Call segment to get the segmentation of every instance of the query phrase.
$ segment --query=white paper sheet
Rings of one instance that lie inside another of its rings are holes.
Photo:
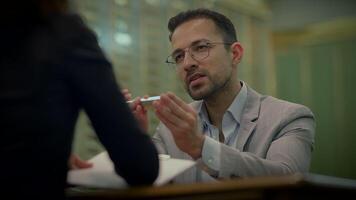
[[[117,175],[114,171],[113,164],[108,155],[107,152],[103,152],[89,160],[93,165],[93,167],[88,169],[80,169],[70,170],[67,178],[67,182],[74,185],[78,185],[90,187],[101,188],[124,188],[128,186],[123,178]],[[191,160],[185,160],[179,159],[167,158],[167,156],[160,156],[160,160],[159,162],[160,166],[159,175],[153,185],[162,185],[167,183],[171,180],[176,176],[195,165],[195,162]]]

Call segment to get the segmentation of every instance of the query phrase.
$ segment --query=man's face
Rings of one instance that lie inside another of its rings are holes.
[[[232,73],[235,73],[236,68],[233,63],[234,56],[232,52],[226,49],[224,43],[222,36],[218,31],[213,21],[206,19],[193,19],[182,24],[176,28],[172,36],[172,45],[174,54],[178,52],[180,56],[174,58],[178,58],[182,57],[181,62],[177,67],[176,70],[186,89],[190,96],[195,100],[206,99],[215,94],[229,87],[231,83],[231,79],[237,77]],[[197,52],[201,49],[205,50],[204,44],[212,44],[208,49],[208,56],[201,59],[193,59],[189,52]],[[197,44],[199,48],[195,48]],[[202,48],[198,45],[203,45]]]

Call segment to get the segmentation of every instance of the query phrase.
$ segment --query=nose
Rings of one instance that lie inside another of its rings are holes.
[[[181,68],[182,68],[186,71],[188,71],[192,69],[193,68],[197,67],[198,63],[197,62],[193,57],[191,53],[189,51],[185,51],[185,54],[184,59],[182,63]]]

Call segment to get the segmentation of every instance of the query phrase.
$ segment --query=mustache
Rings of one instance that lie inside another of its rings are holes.
[[[203,70],[195,70],[193,71],[194,70],[187,72],[185,79],[185,82],[188,84],[194,79],[197,77],[205,76],[209,75]]]

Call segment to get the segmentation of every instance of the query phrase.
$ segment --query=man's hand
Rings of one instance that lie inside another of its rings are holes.
[[[152,104],[155,109],[156,114],[163,124],[164,123],[171,132],[177,146],[183,151],[190,155],[194,159],[200,158],[204,141],[204,135],[199,131],[198,126],[198,117],[196,111],[177,96],[170,92],[161,95],[159,101],[156,101]]]
[[[140,97],[136,97],[133,102],[129,105],[132,111],[142,130],[146,132],[147,134],[149,126],[147,112],[146,108],[143,107],[140,101]],[[132,96],[128,89],[124,89],[123,88],[122,93],[127,101],[130,101],[132,97],[130,96]],[[147,96],[143,97],[146,98],[147,98]]]
[[[75,154],[71,154],[68,162],[70,170],[71,169],[83,169],[90,168],[94,165],[93,164],[88,162],[81,159],[76,155]]]

